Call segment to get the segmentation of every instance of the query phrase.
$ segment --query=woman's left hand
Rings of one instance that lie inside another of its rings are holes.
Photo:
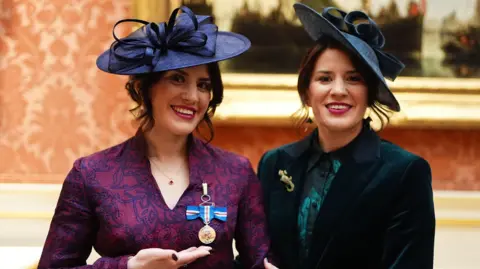
[[[264,261],[264,265],[265,269],[279,269],[279,268],[270,263],[269,263],[267,258],[265,258]]]

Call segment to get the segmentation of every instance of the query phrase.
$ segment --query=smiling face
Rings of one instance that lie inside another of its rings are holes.
[[[311,107],[315,117],[315,120],[319,128],[324,128],[330,131],[345,131],[353,129],[361,128],[364,115],[368,106],[368,88],[363,77],[353,64],[348,54],[342,50],[335,48],[326,48],[319,56],[316,61],[311,75],[309,85],[305,99],[307,106]]]
[[[162,131],[166,131],[175,135],[182,136],[187,135],[193,132],[199,123],[203,120],[208,108],[212,94],[212,85],[208,70],[207,65],[202,65],[182,69],[167,71],[160,80],[153,85],[151,89],[151,98],[153,117],[155,123],[154,128]]]

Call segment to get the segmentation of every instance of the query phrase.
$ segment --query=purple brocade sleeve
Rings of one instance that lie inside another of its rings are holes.
[[[240,255],[241,263],[244,268],[264,268],[263,264],[263,260],[267,255],[269,250],[270,240],[268,236],[266,219],[263,202],[262,195],[261,185],[249,162],[246,171],[246,176],[248,179],[248,183],[242,194],[241,201],[239,205],[238,220],[235,234],[236,242],[236,247]]]
[[[112,257],[103,257],[99,259],[92,265],[86,265],[86,261],[90,254],[94,243],[97,231],[95,219],[86,197],[84,178],[80,170],[81,165],[81,161],[77,160],[67,176],[62,188],[46,240],[38,267],[39,269],[56,268],[99,269],[127,269],[127,262],[128,256]]]

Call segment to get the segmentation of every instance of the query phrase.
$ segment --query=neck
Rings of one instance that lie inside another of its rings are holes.
[[[156,130],[155,127],[151,130],[145,133],[145,136],[148,147],[148,156],[157,158],[160,162],[171,162],[181,160],[185,160],[187,153],[187,136],[179,136],[167,133],[160,130]]]
[[[318,138],[321,146],[324,152],[328,153],[339,149],[345,146],[355,139],[358,136],[362,129],[363,123],[359,123],[361,124],[356,125],[350,129],[347,130],[337,131],[328,130],[327,128],[319,126],[318,131]]]

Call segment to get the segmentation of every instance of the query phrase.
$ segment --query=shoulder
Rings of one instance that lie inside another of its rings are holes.
[[[389,141],[381,139],[380,143],[380,154],[382,159],[386,162],[397,162],[399,161],[403,163],[409,163],[416,160],[421,159],[423,158]]]
[[[264,153],[261,158],[259,166],[260,164],[275,163],[279,158],[283,158],[282,157],[285,152],[293,151],[298,146],[301,141],[296,141],[291,143],[285,144],[280,146],[269,150]]]
[[[380,148],[380,155],[384,165],[388,167],[392,172],[396,172],[402,176],[406,176],[418,174],[430,174],[431,170],[430,166],[427,160],[426,160],[420,156],[408,151],[397,145],[386,140],[382,140]]]
[[[116,145],[110,147],[79,158],[74,162],[74,168],[80,171],[82,170],[85,171],[94,170],[98,169],[102,167],[107,167],[110,162],[116,160],[124,156],[126,149],[128,149],[133,142],[133,138],[130,138],[125,141]]]
[[[264,153],[260,159],[257,168],[257,174],[262,184],[271,184],[268,182],[277,181],[278,173],[278,169],[281,168],[289,167],[292,162],[298,162],[298,159],[302,157],[305,150],[305,146],[302,140],[283,145],[269,150]]]

